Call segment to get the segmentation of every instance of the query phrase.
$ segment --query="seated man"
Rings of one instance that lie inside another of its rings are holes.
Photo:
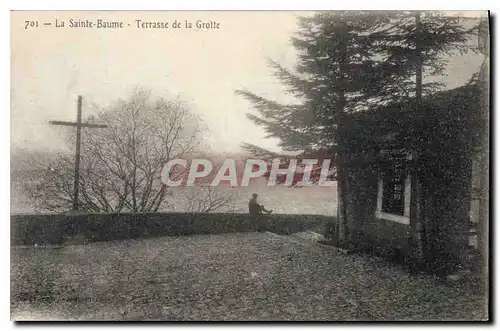
[[[249,202],[249,213],[252,215],[258,215],[263,213],[261,212],[264,212],[268,214],[272,213],[272,210],[266,210],[264,206],[257,203],[257,199],[258,195],[255,193],[251,195],[253,196],[252,197]]]

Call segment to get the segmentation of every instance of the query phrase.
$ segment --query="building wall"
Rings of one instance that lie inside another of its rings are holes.
[[[422,196],[424,235],[424,248],[425,263],[428,269],[437,273],[449,273],[455,271],[463,262],[466,257],[468,245],[468,238],[467,234],[470,218],[472,161],[469,153],[453,153],[449,151],[447,161],[443,158],[434,161],[427,159],[425,171],[426,176],[422,176],[423,198]]]
[[[419,158],[417,165],[418,170],[415,174],[418,178],[420,195],[417,199],[419,213],[411,216],[411,221],[407,224],[393,220],[376,217],[378,182],[378,172],[375,164],[356,162],[347,170],[346,185],[346,219],[349,242],[351,245],[368,252],[413,265],[416,261],[423,267],[434,273],[451,273],[459,267],[467,253],[468,237],[465,235],[470,218],[471,180],[472,163],[470,155],[459,150],[449,149],[440,159],[433,154]],[[417,244],[423,249],[423,256],[416,257],[415,252]],[[419,236],[413,236],[412,226],[422,232]],[[417,228],[415,223],[421,223]]]
[[[411,229],[409,225],[387,220],[375,218],[377,201],[378,175],[374,167],[366,166],[359,167],[351,167],[348,171],[346,183],[346,218],[349,240],[351,244],[357,248],[370,253],[383,256],[389,259],[404,263],[410,258],[411,252]]]

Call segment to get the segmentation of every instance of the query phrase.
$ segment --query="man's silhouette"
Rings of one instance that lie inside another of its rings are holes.
[[[255,193],[251,195],[253,196],[252,197],[249,202],[249,213],[252,215],[259,215],[263,213],[264,212],[268,214],[272,213],[272,210],[266,210],[264,206],[259,204],[258,205],[257,199],[258,195]]]

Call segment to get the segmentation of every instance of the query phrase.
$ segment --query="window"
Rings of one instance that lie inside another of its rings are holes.
[[[381,172],[379,177],[377,203],[376,216],[378,218],[398,222],[405,224],[409,224],[411,183],[408,165],[408,158],[406,154],[397,154],[387,156],[381,164]]]
[[[404,215],[404,193],[405,171],[405,166],[404,161],[399,158],[392,158],[390,162],[386,162],[383,173],[383,192],[382,211],[385,212],[398,215]]]

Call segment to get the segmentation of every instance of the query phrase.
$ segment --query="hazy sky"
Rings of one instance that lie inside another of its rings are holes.
[[[80,94],[84,97],[84,115],[92,112],[89,102],[105,106],[120,98],[127,98],[134,87],[139,86],[152,89],[156,95],[179,95],[194,106],[210,128],[213,150],[228,151],[236,150],[241,142],[245,141],[276,150],[276,140],[263,140],[264,132],[247,119],[245,114],[252,110],[249,103],[233,93],[235,89],[246,88],[264,96],[279,100],[287,100],[282,87],[273,77],[267,63],[267,58],[271,58],[287,66],[293,66],[295,59],[295,53],[289,38],[297,30],[296,17],[301,12],[16,12],[12,13],[11,52],[11,88],[12,92],[11,135],[13,147],[58,149],[65,145],[63,128],[47,125],[49,120],[76,120],[76,96]],[[483,59],[479,56],[467,55],[451,61],[446,80],[450,88],[460,86],[476,71]],[[187,20],[193,23],[193,29],[138,29],[135,19],[146,21],[182,22]],[[79,20],[122,21],[125,27],[120,29],[71,28],[68,21]],[[220,29],[199,31],[195,26],[196,20],[220,22]],[[39,27],[25,29],[25,21],[38,21]],[[56,20],[65,22],[65,28],[55,28]],[[52,26],[44,26],[43,22],[51,22]]]

